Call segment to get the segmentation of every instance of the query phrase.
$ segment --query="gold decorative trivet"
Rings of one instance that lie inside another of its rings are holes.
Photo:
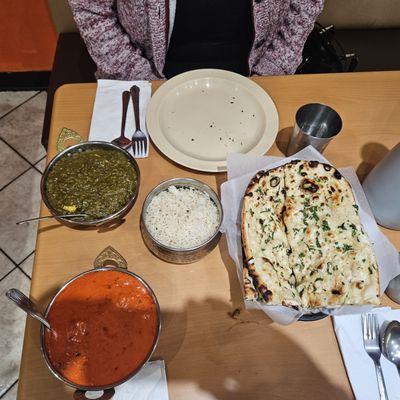
[[[127,269],[127,262],[123,256],[111,246],[109,246],[103,250],[96,258],[94,262],[94,267],[96,268],[100,268],[106,266],[110,266],[110,263],[112,266],[116,266],[120,268]]]
[[[84,141],[82,137],[76,132],[68,128],[63,127],[58,137],[57,142],[57,151],[58,153],[64,150],[69,147],[73,144],[77,144],[82,142]],[[73,143],[68,144],[67,141],[72,141]]]

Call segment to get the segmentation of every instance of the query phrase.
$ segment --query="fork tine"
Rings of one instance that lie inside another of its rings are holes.
[[[376,326],[375,322],[376,318],[374,314],[372,314],[371,317],[371,326],[372,338],[375,339],[376,339],[376,333],[375,324]]]
[[[379,326],[378,319],[376,314],[373,314],[374,318],[374,327],[375,335],[378,339],[379,337]]]
[[[375,314],[371,314],[371,327],[372,337],[375,341],[377,335],[376,326],[376,316]]]
[[[143,156],[145,157],[147,152],[147,139],[145,136],[144,141],[144,152]]]
[[[365,338],[367,333],[366,320],[366,315],[364,314],[361,315],[362,319],[362,327],[363,337]]]
[[[138,153],[139,157],[142,157],[143,156],[142,151],[142,139],[139,139],[138,142],[138,151],[139,149]]]
[[[142,157],[145,157],[145,141],[146,140],[142,139],[141,144],[142,150],[142,154],[141,152]]]
[[[373,335],[372,322],[372,316],[369,312],[368,314],[368,335],[369,339],[373,339]]]
[[[133,151],[134,149],[133,153],[134,151],[134,157],[137,157],[138,153],[138,144],[136,139],[135,138],[134,144]]]

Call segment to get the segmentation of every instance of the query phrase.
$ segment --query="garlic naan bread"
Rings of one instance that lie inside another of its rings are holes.
[[[272,170],[259,172],[251,181],[245,193],[242,209],[242,240],[245,260],[243,272],[245,298],[249,300],[257,300],[273,305],[284,305],[303,309],[332,308],[344,305],[379,304],[379,283],[378,268],[372,247],[360,221],[358,210],[350,185],[334,167],[315,161],[303,161],[297,160]]]

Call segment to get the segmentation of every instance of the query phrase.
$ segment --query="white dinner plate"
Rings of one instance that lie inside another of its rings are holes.
[[[226,171],[226,159],[228,153],[250,153],[256,155],[264,155],[274,142],[278,131],[278,115],[275,105],[269,95],[256,83],[238,74],[221,70],[203,69],[183,73],[169,80],[158,89],[150,100],[146,115],[147,129],[153,142],[161,152],[176,163],[195,170],[210,172],[219,172]]]

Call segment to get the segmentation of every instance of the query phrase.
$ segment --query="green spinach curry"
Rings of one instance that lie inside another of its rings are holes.
[[[136,172],[126,156],[120,152],[114,150],[98,149],[91,149],[80,152],[72,153],[62,158],[53,166],[48,175],[45,188],[48,201],[59,214],[71,213],[83,213],[88,214],[87,220],[97,220],[115,213],[125,206],[133,195],[137,185],[137,176]]]

